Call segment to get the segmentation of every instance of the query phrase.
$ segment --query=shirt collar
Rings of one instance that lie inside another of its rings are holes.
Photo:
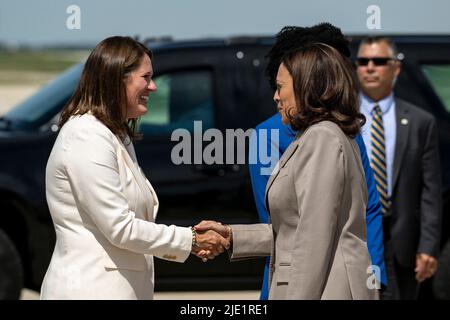
[[[377,102],[368,97],[364,94],[360,92],[360,97],[361,107],[369,114],[371,114],[373,107],[377,104],[379,105],[382,112],[382,114],[386,114],[390,109],[392,106],[394,102],[394,97],[393,93],[390,94]]]

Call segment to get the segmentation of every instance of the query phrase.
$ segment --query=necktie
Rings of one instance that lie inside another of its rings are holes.
[[[384,128],[382,114],[381,109],[379,105],[375,105],[372,111],[372,116],[373,116],[371,128],[371,144],[372,148],[371,159],[371,165],[379,194],[382,207],[382,212],[384,216],[387,213],[390,205],[388,195],[387,183],[386,162],[385,149]]]

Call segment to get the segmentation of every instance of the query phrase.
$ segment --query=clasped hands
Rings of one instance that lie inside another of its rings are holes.
[[[219,222],[208,220],[204,220],[195,226],[194,228],[196,232],[196,245],[192,249],[192,253],[194,254],[205,262],[214,258],[225,251],[225,249],[229,249],[232,244],[232,234],[231,227],[227,225],[223,225]]]

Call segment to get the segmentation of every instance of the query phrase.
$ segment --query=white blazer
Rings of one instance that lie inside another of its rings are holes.
[[[163,225],[154,223],[158,208],[158,200],[154,190],[138,165],[132,143],[125,144],[90,113],[80,116],[74,116],[63,126],[56,140],[48,161],[46,171],[46,197],[56,232],[56,243],[50,264],[42,284],[41,299],[152,299],[154,290],[153,256],[177,262],[184,262],[190,254],[192,243],[192,234],[190,228]]]

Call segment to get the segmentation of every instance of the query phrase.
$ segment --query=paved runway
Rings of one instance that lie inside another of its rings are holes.
[[[258,300],[260,293],[258,289],[253,291],[218,291],[186,292],[156,292],[154,296],[155,300]],[[22,292],[21,300],[39,300],[39,293],[25,288]]]

